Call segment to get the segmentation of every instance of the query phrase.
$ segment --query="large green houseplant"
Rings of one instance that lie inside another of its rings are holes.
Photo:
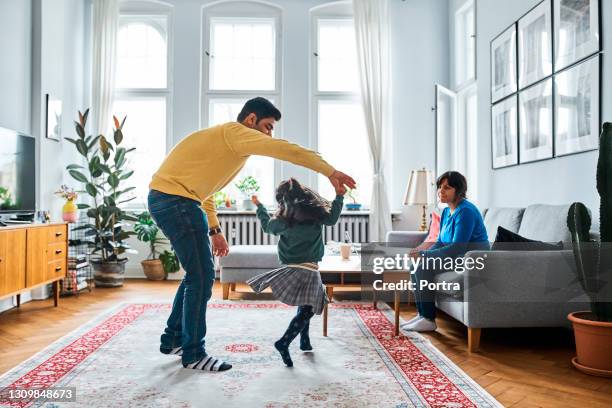
[[[163,280],[167,278],[167,274],[176,272],[181,268],[177,257],[173,250],[168,250],[160,251],[159,246],[169,245],[169,241],[164,237],[159,228],[154,222],[149,212],[145,211],[138,216],[138,220],[134,227],[138,239],[143,242],[148,244],[150,252],[148,258],[142,261],[143,270],[147,278],[153,280]]]
[[[612,183],[612,123],[605,123],[600,138],[599,158],[597,165],[597,190],[600,196],[600,241],[590,239],[591,218],[587,208],[581,203],[574,203],[570,208],[567,223],[571,233],[578,280],[591,301],[591,311],[571,313],[568,317],[573,324],[576,341],[577,357],[572,361],[575,367],[586,373],[603,376],[612,376],[612,354],[608,351],[612,343]]]
[[[136,217],[123,210],[120,205],[134,199],[127,196],[136,187],[124,187],[125,183],[134,172],[126,168],[127,156],[136,149],[123,147],[124,136],[122,130],[126,117],[121,122],[114,116],[114,128],[112,140],[102,135],[86,135],[85,131],[89,112],[87,109],[84,113],[78,112],[79,120],[75,122],[77,138],[65,138],[74,144],[79,154],[83,157],[84,165],[72,164],[67,166],[68,173],[76,180],[84,184],[84,191],[91,199],[89,204],[78,204],[79,209],[85,209],[91,222],[76,228],[85,230],[92,256],[91,263],[94,268],[94,280],[97,287],[115,287],[123,285],[126,259],[123,255],[131,248],[125,241],[134,233],[126,230],[127,221],[137,221]]]

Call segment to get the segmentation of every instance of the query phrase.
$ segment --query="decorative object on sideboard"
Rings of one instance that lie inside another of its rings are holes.
[[[435,199],[433,187],[433,177],[431,171],[424,168],[417,170],[412,170],[410,176],[404,198],[403,205],[417,205],[422,206],[422,216],[419,231],[427,231],[427,219],[426,210],[429,205],[435,204]]]
[[[571,234],[578,281],[591,300],[591,311],[577,312],[571,313],[568,317],[574,328],[577,356],[571,361],[577,369],[588,374],[612,377],[612,354],[609,350],[612,340],[612,292],[610,281],[612,274],[612,218],[612,123],[605,123],[600,138],[600,151],[597,167],[597,187],[600,197],[600,241],[590,240],[589,232],[591,225],[591,217],[586,207],[580,203],[572,203],[567,222]]]
[[[346,203],[345,206],[347,210],[352,211],[357,211],[361,209],[362,208],[362,204],[357,202],[358,193],[357,195],[356,189],[347,189],[347,194],[349,198],[350,198],[352,202],[350,203]]]
[[[122,184],[133,175],[133,171],[126,168],[128,156],[134,149],[121,146],[124,139],[122,130],[126,117],[121,122],[114,116],[114,132],[112,140],[108,139],[103,135],[92,136],[85,133],[89,109],[84,113],[78,112],[80,120],[75,123],[77,139],[65,138],[75,145],[78,152],[86,161],[86,167],[76,163],[67,166],[68,173],[76,180],[84,184],[84,191],[90,196],[92,204],[78,204],[78,208],[87,210],[86,214],[93,222],[77,228],[85,230],[90,239],[91,256],[90,262],[94,268],[94,279],[96,287],[118,287],[123,285],[127,258],[121,256],[128,252],[133,252],[126,241],[133,233],[125,230],[125,221],[137,221],[136,217],[126,212],[120,205],[135,199],[127,195],[136,187],[126,187]]]
[[[491,41],[490,61],[491,63],[491,102],[493,103],[502,99],[516,92],[517,91],[516,52],[516,23],[513,23],[511,26]]]
[[[519,89],[522,89],[547,77],[552,74],[552,13],[550,0],[544,0],[518,20],[517,28],[518,48],[518,69]]]
[[[555,93],[554,97],[555,111],[555,155],[559,156],[597,149],[599,141],[600,117],[600,56],[596,56],[569,68],[561,73],[555,75]]]
[[[556,71],[560,70],[577,62],[599,51],[600,47],[599,0],[582,0],[578,1],[558,0],[553,0],[553,18],[555,53],[555,59],[554,66]]]
[[[138,222],[133,226],[138,240],[148,244],[150,252],[148,258],[140,262],[146,277],[151,280],[166,280],[167,274],[177,272],[180,268],[177,257],[173,250],[170,251],[166,250],[160,253],[159,246],[166,246],[170,243],[162,234],[157,225],[153,221],[149,212],[145,211],[138,216]]]
[[[247,211],[255,210],[255,207],[251,200],[251,196],[259,191],[260,187],[257,181],[253,176],[247,176],[235,183],[236,188],[242,193],[243,197],[242,204],[242,208]]]
[[[519,92],[519,98],[519,155],[520,163],[526,163],[551,158],[553,157],[553,108],[552,79],[550,78]]]
[[[64,184],[62,184],[59,190],[55,192],[55,194],[67,200],[62,209],[62,217],[63,221],[70,223],[74,223],[78,220],[79,214],[78,208],[75,202],[79,195],[71,188]]]
[[[56,98],[49,94],[46,94],[45,100],[46,112],[46,118],[45,116],[46,124],[46,138],[51,139],[57,141],[61,141],[61,136],[62,128],[61,130],[62,114],[62,101]]]

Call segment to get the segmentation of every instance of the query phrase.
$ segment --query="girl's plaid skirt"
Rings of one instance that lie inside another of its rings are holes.
[[[295,306],[312,305],[314,314],[321,314],[325,306],[328,302],[325,287],[322,282],[320,274],[317,268],[316,264],[297,264],[293,265],[287,265],[280,268],[262,273],[246,281],[255,292],[259,293],[269,287],[271,288],[274,295],[277,299],[286,304]]]

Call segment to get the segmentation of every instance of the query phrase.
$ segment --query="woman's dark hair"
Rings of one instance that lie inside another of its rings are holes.
[[[296,224],[312,224],[320,222],[330,213],[331,206],[329,201],[323,198],[318,194],[309,188],[301,185],[296,179],[291,178],[280,183],[276,191],[276,200],[278,204],[278,210],[276,214],[276,218],[284,220],[287,224],[290,227]]]
[[[243,107],[237,118],[237,122],[243,122],[246,117],[253,112],[257,117],[257,122],[265,118],[272,117],[278,122],[281,118],[281,112],[268,100],[262,97],[257,97],[247,101]]]
[[[438,178],[436,182],[436,187],[439,189],[444,180],[447,180],[448,185],[456,190],[457,197],[462,198],[466,198],[467,188],[467,181],[465,177],[461,173],[454,171],[447,171]]]

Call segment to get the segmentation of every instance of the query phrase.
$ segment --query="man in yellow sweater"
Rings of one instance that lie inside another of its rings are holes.
[[[153,176],[148,199],[149,210],[154,220],[170,241],[186,274],[177,291],[167,326],[161,337],[160,351],[165,354],[181,355],[183,367],[207,371],[226,371],[232,366],[205,353],[206,316],[206,305],[211,296],[215,273],[213,255],[224,256],[229,252],[228,244],[219,226],[213,195],[227,185],[238,173],[251,155],[268,156],[303,166],[327,176],[334,187],[355,187],[355,181],[349,176],[333,168],[315,152],[284,140],[271,138],[275,122],[281,119],[281,112],[268,100],[258,97],[248,101],[238,116],[237,121],[194,132],[176,145]]]

